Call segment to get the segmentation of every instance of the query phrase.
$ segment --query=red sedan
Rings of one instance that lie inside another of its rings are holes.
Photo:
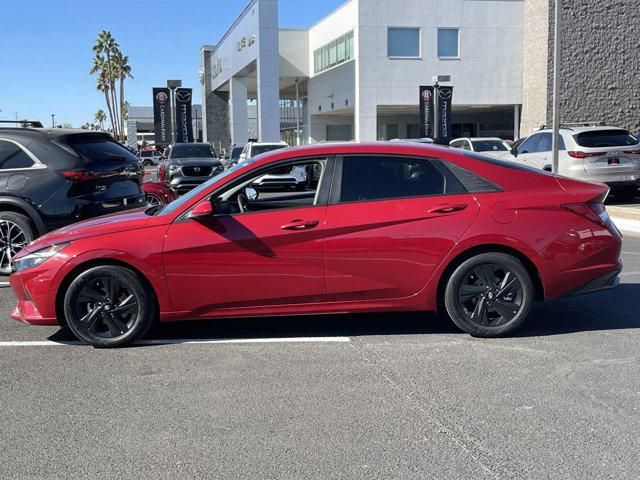
[[[614,287],[621,269],[621,235],[610,220],[602,203],[609,192],[605,186],[580,182],[460,150],[421,144],[376,143],[372,144],[328,144],[275,151],[233,167],[170,204],[82,222],[46,235],[22,250],[14,260],[11,284],[18,300],[13,317],[30,324],[67,325],[80,340],[101,347],[121,346],[142,337],[154,322],[233,317],[381,311],[438,311],[449,316],[457,326],[475,336],[492,337],[513,331],[529,317],[534,301]],[[306,171],[305,191],[257,192],[254,186],[259,178],[287,173],[295,168]]]

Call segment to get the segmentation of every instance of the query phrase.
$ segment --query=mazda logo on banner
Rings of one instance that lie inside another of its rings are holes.
[[[437,89],[437,116],[438,120],[436,136],[440,143],[447,144],[452,137],[452,103],[453,87],[445,86],[439,86]]]
[[[175,93],[176,113],[176,143],[194,142],[192,118],[192,89],[186,88],[178,88]]]
[[[159,87],[153,89],[154,130],[155,136],[155,143],[159,146],[165,146],[171,144],[171,111],[170,92],[169,88]]]

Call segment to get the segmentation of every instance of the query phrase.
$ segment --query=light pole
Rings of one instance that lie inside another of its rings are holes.
[[[182,87],[182,80],[167,80],[167,86],[171,92],[171,123],[172,139],[172,143],[176,142],[177,125],[176,127],[177,117],[175,97],[175,89]]]
[[[560,73],[561,55],[560,51],[561,45],[561,6],[562,0],[555,0],[555,14],[554,37],[554,65],[553,88],[553,137],[552,144],[553,166],[553,172],[557,174],[559,170],[559,142],[560,120]]]

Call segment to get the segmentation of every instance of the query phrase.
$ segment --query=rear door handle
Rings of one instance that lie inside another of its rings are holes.
[[[439,213],[443,214],[452,213],[464,210],[469,206],[466,204],[445,204],[440,206],[433,209],[429,210],[429,213]]]
[[[282,226],[281,229],[284,230],[303,230],[312,229],[318,226],[319,221],[315,220],[310,221],[300,220],[294,220],[289,223]]]

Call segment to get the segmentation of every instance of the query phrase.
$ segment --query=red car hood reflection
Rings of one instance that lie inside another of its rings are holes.
[[[149,221],[150,217],[145,214],[145,209],[140,209],[122,213],[114,214],[95,218],[70,225],[46,234],[35,241],[18,253],[18,258],[51,245],[104,234],[136,229],[142,227]]]

